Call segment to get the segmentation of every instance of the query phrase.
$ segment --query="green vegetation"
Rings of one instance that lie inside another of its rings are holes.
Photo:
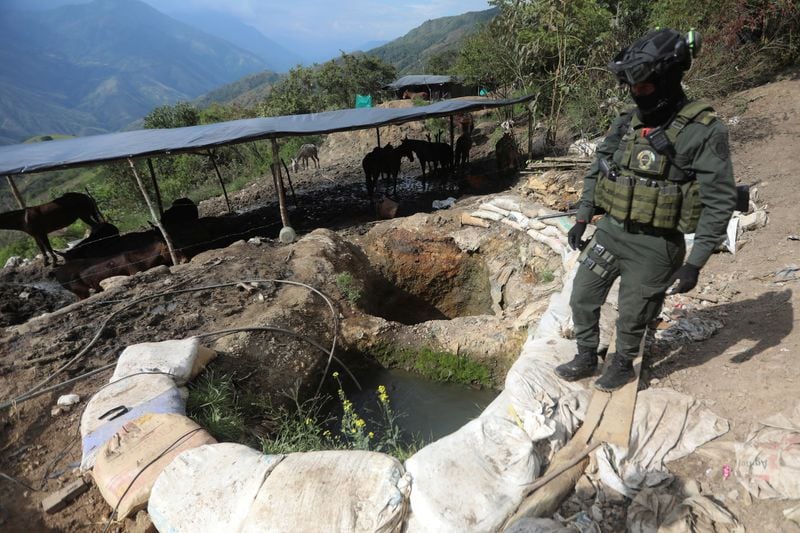
[[[539,277],[539,281],[543,283],[547,283],[553,281],[555,278],[554,272],[552,270],[546,269],[540,273]]]
[[[337,287],[345,298],[349,301],[354,304],[362,297],[362,291],[357,285],[352,275],[348,272],[345,272],[338,274],[335,280]]]
[[[398,415],[392,410],[389,397],[384,386],[377,387],[377,405],[381,420],[369,423],[357,413],[343,389],[337,372],[332,373],[339,386],[337,392],[338,404],[341,414],[338,418],[332,414],[326,398],[318,397],[300,401],[296,390],[288,395],[291,401],[288,405],[275,406],[265,394],[256,394],[240,391],[234,378],[227,374],[217,374],[208,369],[191,387],[187,404],[187,414],[220,441],[235,442],[258,447],[266,454],[283,454],[318,450],[349,449],[371,450],[386,453],[403,460],[415,452],[419,445],[414,439],[406,439],[397,423]],[[267,435],[259,435],[249,429],[254,426],[268,428]]]
[[[491,371],[487,366],[459,355],[427,348],[417,349],[402,348],[395,346],[383,345],[373,349],[373,356],[384,366],[390,368],[398,367],[415,372],[423,377],[436,381],[485,386],[490,387],[494,385]]]

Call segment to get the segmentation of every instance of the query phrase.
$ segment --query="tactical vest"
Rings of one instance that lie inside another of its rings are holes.
[[[683,233],[691,233],[695,231],[702,209],[699,194],[699,185],[693,173],[677,166],[669,154],[656,151],[643,133],[639,117],[633,116],[630,120],[626,134],[622,136],[617,153],[622,152],[617,176],[601,174],[596,185],[594,203],[612,217],[623,222],[631,222],[666,230],[675,229]],[[682,129],[692,121],[707,125],[714,119],[713,110],[707,103],[696,101],[688,104],[680,110],[665,132],[673,148]]]

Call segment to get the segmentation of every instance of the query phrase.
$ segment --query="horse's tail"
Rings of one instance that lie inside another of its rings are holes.
[[[95,198],[91,194],[88,188],[86,188],[86,193],[89,198],[91,202],[92,212],[90,215],[90,217],[94,225],[102,223],[107,222],[106,218],[104,216],[100,211],[98,207]]]

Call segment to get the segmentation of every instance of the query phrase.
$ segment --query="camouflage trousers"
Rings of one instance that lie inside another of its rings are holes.
[[[633,359],[638,353],[640,342],[648,324],[660,314],[669,278],[682,264],[685,253],[685,245],[683,235],[677,232],[647,233],[626,230],[623,225],[607,215],[598,222],[595,234],[582,253],[570,300],[577,342],[580,347],[597,349],[599,342],[599,329],[600,311],[615,280],[620,277],[618,306],[619,314],[617,325],[616,350],[619,355]]]

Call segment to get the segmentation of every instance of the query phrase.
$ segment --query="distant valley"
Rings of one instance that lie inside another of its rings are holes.
[[[34,11],[25,0],[5,0],[0,21],[0,144],[15,144],[38,135],[60,135],[83,136],[140,127],[142,118],[158,106],[187,100],[201,107],[216,102],[251,106],[269,94],[271,85],[287,70],[307,60],[232,17],[214,12],[177,10],[167,15],[138,0],[72,0],[80,3],[66,5],[70,0],[37,0]],[[427,21],[406,35],[388,43],[363,43],[367,52],[395,65],[400,74],[422,73],[430,56],[457,47],[463,37],[497,14],[495,9]]]

